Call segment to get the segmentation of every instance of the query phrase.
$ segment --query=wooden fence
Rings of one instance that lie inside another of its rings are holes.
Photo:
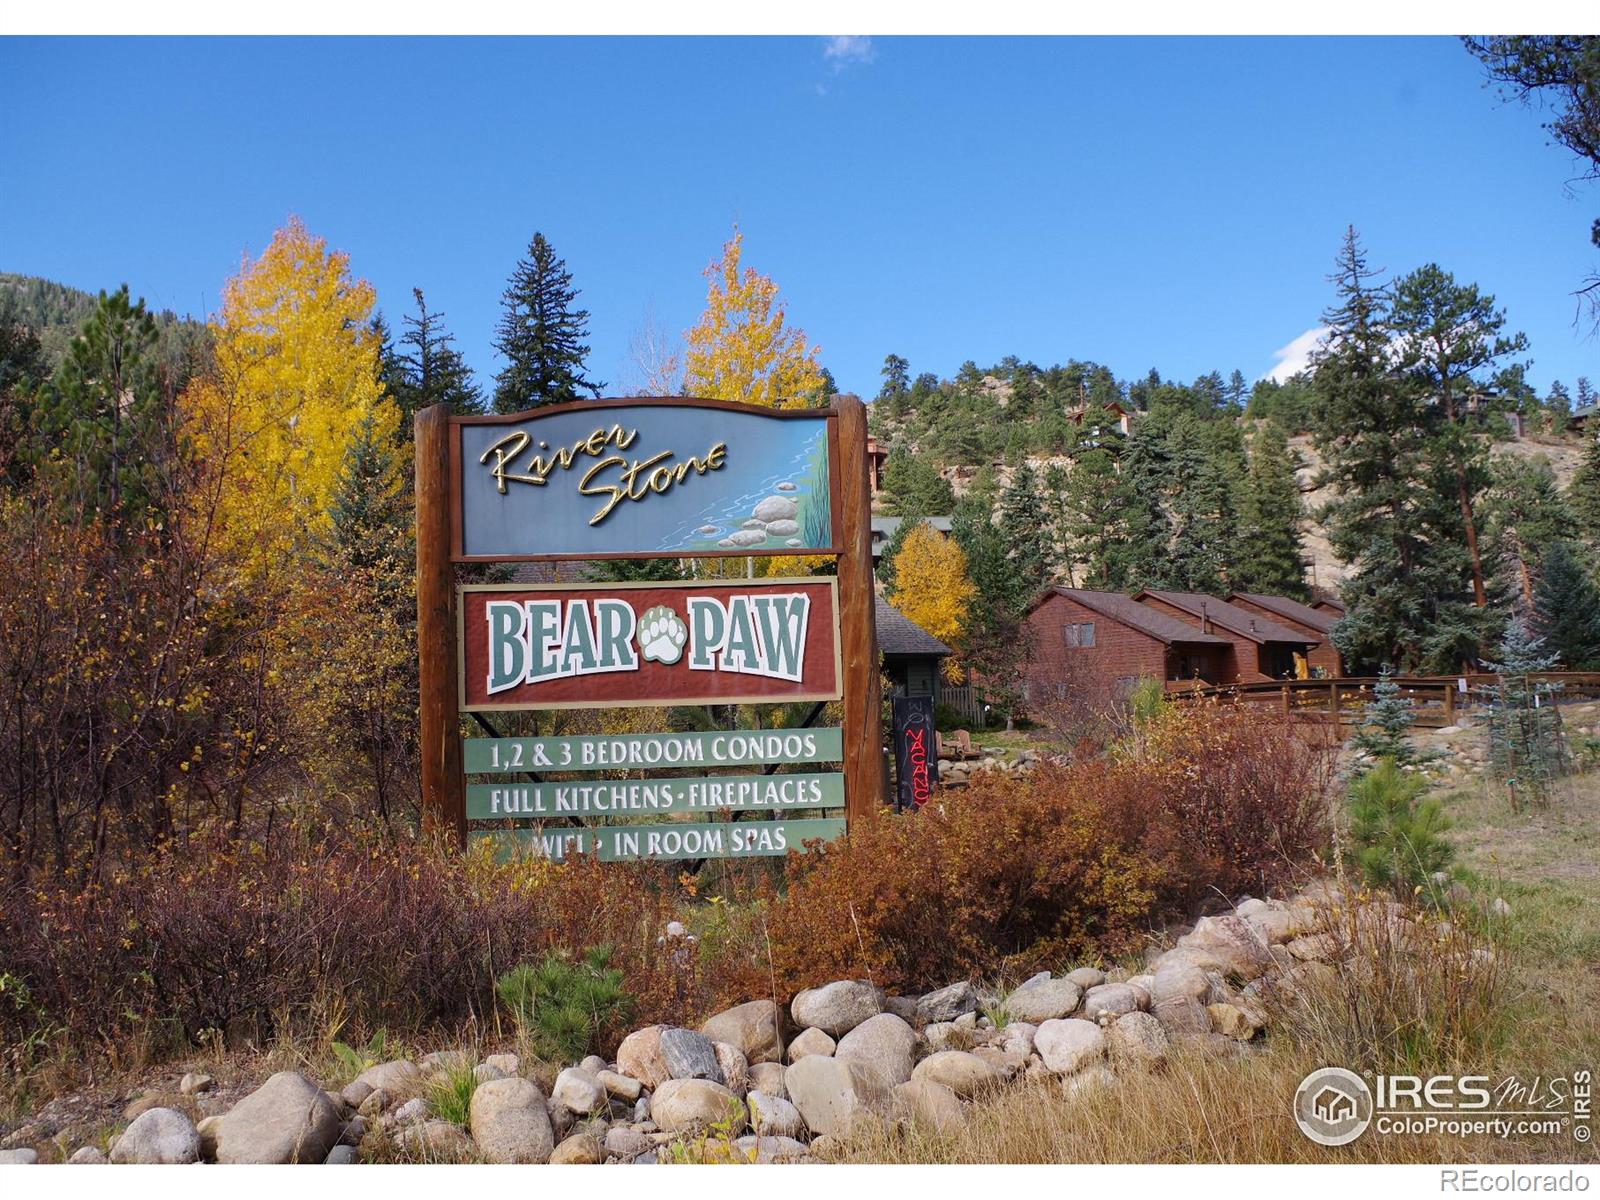
[[[941,683],[938,692],[937,701],[939,705],[947,706],[959,712],[968,724],[981,728],[987,724],[984,710],[986,701],[971,684],[957,687]]]
[[[1373,700],[1378,677],[1341,677],[1195,687],[1169,685],[1169,698],[1180,701],[1214,698],[1233,702],[1270,705],[1289,715],[1337,720],[1342,724],[1359,723],[1367,704]],[[1498,680],[1494,674],[1473,674],[1458,676],[1395,676],[1394,681],[1414,704],[1415,725],[1422,728],[1442,728],[1456,723],[1458,714],[1480,706],[1485,702],[1484,688]],[[1540,672],[1530,674],[1529,679],[1561,685],[1553,700],[1558,703],[1600,698],[1600,672]]]

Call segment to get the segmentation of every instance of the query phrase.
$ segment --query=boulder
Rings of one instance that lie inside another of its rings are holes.
[[[919,997],[896,996],[890,995],[884,997],[883,1003],[885,1011],[897,1016],[909,1024],[916,1024],[923,1023],[918,1010]]]
[[[790,1163],[810,1160],[811,1156],[807,1146],[792,1137],[747,1135],[736,1140],[734,1144],[737,1151],[747,1160],[757,1164]]]
[[[194,1125],[185,1114],[170,1108],[152,1108],[139,1115],[114,1142],[110,1158],[113,1163],[132,1164],[187,1165],[200,1159],[200,1139]]]
[[[742,1132],[746,1122],[745,1106],[732,1091],[721,1083],[701,1078],[686,1078],[664,1081],[651,1095],[651,1114],[654,1122],[663,1132],[676,1133],[703,1129],[728,1122],[733,1133]]]
[[[1083,967],[1068,973],[1065,978],[1085,990],[1102,985],[1106,982],[1104,971],[1090,967]]]
[[[835,1040],[819,1028],[807,1028],[791,1041],[788,1050],[789,1059],[792,1064],[807,1056],[832,1056],[836,1046]]]
[[[877,1075],[856,1061],[813,1055],[797,1060],[785,1072],[785,1085],[791,1101],[813,1134],[845,1136],[868,1115],[882,1111],[886,1105],[887,1095]]]
[[[606,1151],[600,1140],[590,1134],[574,1134],[563,1141],[553,1150],[548,1161],[552,1164],[570,1165],[589,1164],[601,1164],[605,1161]]]
[[[724,1042],[738,1048],[749,1064],[782,1062],[783,1050],[778,1006],[772,1000],[758,1000],[733,1007],[713,1016],[701,1026],[699,1031],[714,1042]]]
[[[1089,989],[1083,997],[1083,1012],[1088,1018],[1097,1019],[1107,1013],[1114,1017],[1141,1010],[1148,1001],[1148,996],[1139,988],[1127,983],[1112,983]]]
[[[968,1098],[996,1087],[1005,1080],[1002,1072],[975,1054],[962,1051],[941,1051],[926,1058],[917,1064],[912,1074],[912,1079],[927,1080],[941,1084],[961,1098]]]
[[[726,1042],[712,1042],[716,1059],[724,1084],[737,1094],[742,1095],[748,1088],[748,1064],[744,1054],[736,1047]]]
[[[817,1028],[836,1039],[882,1011],[881,995],[873,985],[865,981],[837,981],[819,988],[803,990],[795,996],[791,1004],[791,1015],[796,1026]]]
[[[1118,1077],[1108,1068],[1102,1065],[1095,1065],[1063,1078],[1062,1094],[1069,1100],[1081,1098],[1096,1091],[1115,1085]]]
[[[1235,980],[1247,982],[1260,976],[1272,967],[1272,959],[1265,942],[1245,919],[1231,915],[1200,918],[1192,932],[1180,940],[1180,946],[1198,950],[1217,960],[1223,974]]]
[[[183,1112],[189,1102],[179,1093],[147,1092],[133,1099],[122,1109],[121,1116],[123,1121],[131,1122],[143,1113],[156,1108],[173,1108]]]
[[[959,1098],[951,1089],[930,1079],[909,1080],[896,1086],[892,1094],[893,1113],[897,1118],[941,1135],[952,1133],[961,1127],[965,1119],[965,1110]]]
[[[780,521],[794,521],[798,514],[798,505],[795,500],[782,496],[768,496],[755,505],[752,515],[754,519],[764,523]]]
[[[228,1164],[322,1163],[340,1137],[343,1121],[325,1093],[298,1073],[285,1071],[275,1074],[221,1118],[215,1128],[217,1162]]]
[[[647,1134],[626,1125],[615,1125],[607,1130],[604,1140],[604,1148],[606,1153],[628,1162],[652,1148],[652,1144]]]
[[[196,1095],[211,1091],[217,1086],[213,1076],[194,1072],[187,1072],[182,1078],[179,1085],[179,1092],[184,1095]]]
[[[653,1088],[672,1077],[660,1047],[664,1026],[652,1025],[634,1032],[622,1041],[617,1050],[617,1071],[638,1080],[647,1088]]]
[[[977,992],[971,983],[963,981],[924,995],[916,1003],[916,1010],[919,1019],[926,1024],[950,1021],[966,1013],[975,1012],[979,1005]]]
[[[430,1114],[428,1102],[421,1097],[414,1097],[398,1107],[393,1114],[394,1120],[398,1123],[403,1124],[427,1119]]]
[[[597,1054],[591,1054],[584,1057],[578,1065],[593,1074],[597,1074],[608,1067],[606,1060]]]
[[[637,1102],[642,1091],[642,1085],[640,1081],[629,1076],[608,1070],[604,1070],[596,1073],[596,1078],[604,1088],[608,1095],[630,1103]]]
[[[753,1090],[747,1097],[751,1126],[758,1135],[798,1138],[806,1134],[806,1125],[797,1108],[785,1098]]]
[[[1286,943],[1285,949],[1296,961],[1325,963],[1332,962],[1339,956],[1339,946],[1335,938],[1328,934],[1322,933],[1299,937]]]
[[[508,1078],[507,1073],[492,1065],[485,1063],[481,1063],[472,1068],[472,1074],[475,1081],[481,1083],[497,1079]]]
[[[0,1165],[34,1165],[38,1163],[38,1152],[31,1148],[18,1148],[14,1149],[0,1150]]]
[[[1238,1006],[1227,1003],[1214,1003],[1205,1009],[1209,1022],[1209,1027],[1218,1033],[1237,1041],[1250,1041],[1263,1026],[1255,1015]]]
[[[196,1125],[196,1130],[200,1140],[201,1161],[209,1163],[216,1163],[217,1145],[217,1130],[222,1120],[222,1114],[202,1118]]]
[[[397,1145],[408,1155],[428,1161],[460,1161],[472,1157],[474,1144],[456,1124],[445,1120],[431,1119],[412,1123],[402,1129],[397,1138]]]
[[[595,1113],[608,1104],[608,1090],[598,1076],[580,1067],[569,1067],[560,1072],[552,1089],[551,1100],[562,1104],[576,1113]]]
[[[911,1079],[917,1035],[905,1021],[889,1013],[881,1013],[864,1021],[842,1037],[834,1050],[834,1057],[858,1061],[878,1074],[886,1090]]]
[[[1153,975],[1150,993],[1153,1004],[1158,1005],[1163,1001],[1177,997],[1186,997],[1202,1001],[1208,994],[1210,987],[1206,972],[1184,961],[1174,961],[1162,964]]]
[[[1109,1027],[1110,1044],[1114,1053],[1140,1065],[1154,1065],[1165,1060],[1170,1048],[1169,1038],[1159,1021],[1148,1013],[1131,1012],[1118,1017]]]
[[[359,1110],[362,1105],[375,1090],[371,1085],[363,1082],[353,1081],[345,1086],[339,1094],[341,1099],[353,1109]]]
[[[1107,1040],[1105,1031],[1089,1020],[1059,1019],[1042,1023],[1034,1036],[1034,1047],[1047,1070],[1061,1074],[1071,1074],[1104,1056]]]
[[[383,1090],[392,1096],[415,1091],[422,1084],[422,1072],[414,1063],[404,1059],[398,1059],[371,1067],[361,1073],[355,1082],[364,1084],[374,1090]]]
[[[1034,1053],[1034,1042],[1038,1026],[1027,1022],[1016,1021],[1008,1024],[1000,1031],[997,1044],[1001,1050],[1010,1055],[1019,1055],[1024,1059]]]
[[[1070,979],[1036,978],[1016,988],[1004,1001],[1005,1010],[1011,1019],[1036,1024],[1049,1020],[1063,1018],[1075,1011],[1083,995],[1082,989]]]
[[[1212,1032],[1211,1020],[1204,1005],[1197,999],[1191,996],[1172,996],[1153,1007],[1152,1014],[1170,1039],[1205,1037]]]
[[[475,1058],[471,1051],[463,1049],[449,1049],[430,1053],[423,1056],[419,1064],[424,1074],[429,1075],[456,1070],[466,1070],[475,1064]]]
[[[1287,942],[1298,932],[1299,921],[1288,910],[1269,909],[1249,915],[1241,914],[1261,941],[1269,945]]]
[[[555,1137],[545,1096],[532,1081],[517,1076],[481,1084],[473,1093],[469,1108],[469,1125],[473,1139],[483,1157],[493,1163],[546,1163],[554,1149]]]
[[[750,1091],[758,1091],[771,1096],[787,1099],[787,1092],[784,1085],[784,1066],[779,1063],[765,1062],[750,1066],[748,1070],[748,1083]]]
[[[504,1076],[514,1076],[520,1074],[520,1056],[514,1053],[500,1053],[488,1055],[484,1061],[485,1065],[491,1066],[502,1072]]]
[[[102,1165],[107,1164],[109,1160],[104,1152],[95,1146],[83,1146],[73,1153],[67,1161],[73,1165]]]
[[[662,1056],[667,1068],[669,1079],[705,1079],[721,1084],[725,1083],[713,1042],[703,1034],[693,1030],[673,1027],[662,1028],[659,1044]]]
[[[384,1089],[374,1089],[366,1097],[357,1107],[360,1115],[375,1117],[380,1115],[387,1110],[392,1101],[391,1093]]]
[[[354,1145],[342,1143],[333,1147],[324,1161],[325,1165],[353,1165],[357,1163],[359,1158],[357,1150]]]

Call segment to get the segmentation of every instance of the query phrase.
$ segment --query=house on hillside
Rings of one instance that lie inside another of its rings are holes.
[[[892,538],[902,522],[901,517],[881,517],[873,516],[871,520],[871,551],[874,564],[878,562],[884,548]],[[952,527],[952,518],[948,516],[933,516],[924,519],[934,530],[948,537]]]
[[[1592,404],[1576,408],[1571,413],[1568,428],[1580,432],[1586,432],[1594,422],[1597,411],[1600,411],[1600,405]]]
[[[1034,602],[1025,619],[1031,662],[1028,674],[1029,700],[1067,699],[1070,691],[1105,685],[1123,693],[1141,678],[1157,678],[1172,686],[1185,681],[1222,682],[1232,645],[1225,637],[1196,630],[1187,623],[1140,604],[1121,593],[1053,586]]]
[[[942,660],[953,653],[948,646],[905,616],[880,595],[875,597],[875,617],[877,638],[884,676],[892,682],[896,694],[910,696],[927,695],[938,705]]]
[[[1267,617],[1206,594],[1147,589],[1134,598],[1139,603],[1188,624],[1204,633],[1217,635],[1231,643],[1220,683],[1249,683],[1308,677],[1310,650],[1323,639],[1287,627]]]
[[[1343,615],[1327,609],[1319,609],[1292,599],[1267,594],[1235,592],[1226,597],[1230,604],[1267,617],[1289,628],[1319,639],[1319,644],[1312,648],[1308,657],[1312,675],[1338,677],[1344,676],[1344,667],[1341,655],[1331,639],[1331,631]]]
[[[866,444],[866,452],[869,466],[870,496],[875,500],[883,487],[883,475],[889,454],[887,447],[883,446],[875,436],[869,435]]]
[[[1132,413],[1118,402],[1113,402],[1098,407],[1098,411],[1109,413],[1124,436],[1130,434]],[[1067,415],[1074,424],[1081,424],[1091,406],[1083,405],[1069,410]]]

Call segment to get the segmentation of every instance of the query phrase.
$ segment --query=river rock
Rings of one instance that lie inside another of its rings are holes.
[[[507,1073],[494,1066],[487,1063],[478,1063],[472,1070],[473,1078],[478,1084],[498,1079],[508,1078]]]
[[[747,1097],[751,1124],[757,1135],[799,1138],[806,1134],[806,1126],[798,1110],[788,1099],[753,1090]]]
[[[552,1152],[548,1161],[552,1164],[565,1165],[600,1164],[605,1161],[606,1151],[601,1142],[595,1137],[589,1134],[575,1134],[562,1141]]]
[[[835,1040],[820,1029],[807,1028],[794,1038],[789,1045],[788,1053],[791,1064],[799,1061],[806,1056],[832,1056],[836,1046]]]
[[[38,1163],[38,1152],[31,1148],[17,1148],[13,1149],[0,1150],[0,1165],[34,1165]]]
[[[398,1106],[393,1115],[395,1123],[404,1124],[427,1119],[430,1112],[427,1100],[421,1097],[415,1097]]]
[[[1109,1027],[1110,1043],[1115,1053],[1141,1065],[1155,1065],[1167,1057],[1170,1045],[1166,1032],[1156,1018],[1145,1012],[1130,1012],[1119,1017]]]
[[[217,1162],[228,1164],[322,1163],[340,1137],[342,1122],[328,1095],[298,1073],[286,1071],[275,1074],[223,1116],[216,1126]]]
[[[634,1032],[622,1041],[617,1050],[617,1068],[620,1073],[638,1080],[647,1088],[653,1088],[672,1076],[660,1047],[664,1026],[652,1025]]]
[[[1083,997],[1083,1010],[1085,1015],[1092,1019],[1098,1019],[1105,1012],[1116,1018],[1127,1013],[1141,1010],[1148,1001],[1148,997],[1142,990],[1126,983],[1109,983],[1090,989]]]
[[[800,527],[796,521],[782,519],[768,522],[766,530],[769,537],[782,538],[792,537],[799,533]]]
[[[813,1134],[845,1136],[868,1115],[879,1112],[886,1106],[887,1095],[876,1074],[857,1062],[812,1054],[793,1063],[785,1073],[785,1085],[793,1104]]]
[[[507,1052],[488,1055],[485,1059],[484,1063],[502,1072],[503,1076],[514,1076],[519,1074],[521,1065],[519,1055]],[[602,1060],[601,1069],[605,1065]]]
[[[105,1165],[110,1161],[102,1150],[94,1146],[83,1146],[74,1152],[67,1161],[71,1165]]]
[[[111,1161],[120,1164],[184,1165],[196,1162],[200,1157],[200,1140],[193,1124],[185,1114],[170,1108],[153,1108],[139,1115],[116,1140],[112,1148]]]
[[[1272,967],[1273,961],[1265,943],[1245,919],[1231,915],[1200,918],[1193,931],[1180,940],[1179,945],[1200,950],[1216,959],[1223,974],[1235,980],[1246,982],[1259,977]]]
[[[1153,1004],[1158,1005],[1163,1001],[1177,997],[1186,997],[1201,1001],[1209,994],[1210,984],[1206,972],[1186,962],[1175,961],[1162,965],[1153,975],[1150,993]]]
[[[422,1084],[422,1071],[413,1063],[403,1058],[372,1066],[361,1073],[355,1081],[366,1085],[374,1090],[382,1090],[393,1096],[416,1090]]]
[[[752,1065],[748,1068],[748,1083],[750,1091],[759,1091],[771,1096],[788,1099],[784,1084],[784,1067],[781,1063],[765,1062]]]
[[[1013,1019],[1035,1024],[1068,1016],[1077,1008],[1082,996],[1082,989],[1068,978],[1036,978],[1021,985],[1006,997],[1004,1004],[1007,1014]]]
[[[791,1002],[791,1014],[796,1026],[818,1028],[836,1039],[882,1011],[881,996],[873,985],[864,981],[850,980],[830,983],[820,988],[802,990]]]
[[[1074,983],[1084,990],[1100,986],[1106,982],[1106,977],[1104,972],[1096,968],[1088,967],[1082,967],[1068,973],[1065,978]]]
[[[484,1158],[493,1163],[543,1163],[548,1161],[555,1145],[555,1137],[545,1096],[532,1081],[517,1076],[481,1084],[473,1093],[469,1108],[469,1125],[473,1139]]]
[[[808,1147],[793,1137],[747,1135],[736,1140],[734,1144],[736,1149],[744,1158],[757,1164],[788,1163],[808,1161],[811,1157]]]
[[[607,1070],[596,1072],[596,1077],[609,1095],[632,1104],[638,1100],[642,1091],[642,1085],[640,1081],[620,1073]]]
[[[647,1134],[626,1125],[615,1125],[607,1130],[604,1140],[604,1148],[608,1154],[625,1161],[629,1161],[650,1149],[652,1144]]]
[[[662,1030],[660,1040],[662,1056],[671,1079],[705,1079],[721,1084],[725,1083],[713,1042],[704,1034],[688,1029],[670,1027]]]
[[[979,1005],[977,991],[970,982],[963,981],[924,995],[916,1003],[917,1015],[924,1024],[952,1021],[963,1014],[976,1011]]]
[[[182,1078],[179,1087],[180,1093],[184,1095],[196,1095],[211,1091],[216,1087],[215,1079],[210,1075],[188,1071]]]
[[[1205,1037],[1212,1032],[1211,1020],[1204,1005],[1197,999],[1191,996],[1173,996],[1154,1006],[1151,1012],[1170,1039]]]
[[[355,1165],[359,1159],[357,1148],[353,1145],[342,1143],[333,1147],[324,1161],[325,1165]]]
[[[675,1133],[701,1129],[723,1123],[730,1123],[733,1133],[741,1132],[745,1125],[745,1108],[736,1095],[722,1083],[700,1078],[684,1078],[665,1081],[651,1095],[651,1113],[653,1121],[664,1132]]]
[[[733,1045],[723,1042],[713,1042],[713,1047],[724,1084],[737,1094],[741,1095],[748,1090],[748,1063],[743,1054]]]
[[[1000,1070],[975,1054],[963,1051],[941,1051],[926,1058],[917,1064],[912,1074],[912,1079],[924,1079],[941,1084],[964,1100],[994,1088],[1004,1081],[1004,1076]]]
[[[1071,1074],[1102,1058],[1105,1052],[1107,1041],[1105,1031],[1092,1021],[1073,1019],[1047,1021],[1040,1025],[1034,1037],[1034,1047],[1047,1070],[1061,1074]]]
[[[598,1076],[580,1067],[571,1067],[560,1071],[551,1092],[551,1100],[564,1105],[575,1113],[593,1113],[605,1107],[608,1101],[607,1089]]]
[[[965,1110],[958,1096],[949,1088],[930,1079],[909,1080],[896,1086],[892,1094],[893,1111],[896,1117],[942,1135],[952,1133],[959,1129],[965,1121]]]
[[[396,1140],[400,1148],[408,1154],[431,1162],[442,1161],[458,1161],[469,1158],[473,1152],[473,1143],[459,1126],[437,1118],[412,1123],[401,1130]]]
[[[767,540],[767,535],[764,529],[741,529],[731,534],[724,540],[736,547],[747,547],[761,544]]]
[[[784,496],[770,496],[758,502],[751,514],[754,518],[763,522],[770,523],[776,521],[792,521],[798,516],[798,505],[794,499]]]
[[[834,1051],[835,1058],[855,1060],[877,1072],[885,1089],[889,1089],[911,1078],[917,1035],[905,1021],[889,1013],[881,1013],[868,1019],[841,1037]]]
[[[361,1106],[375,1090],[368,1083],[353,1081],[343,1088],[339,1094],[342,1100],[353,1109],[359,1111]]]
[[[781,1062],[783,1055],[778,1006],[772,1000],[758,1000],[733,1007],[713,1016],[701,1026],[700,1032],[714,1042],[721,1041],[737,1047],[750,1065]]]
[[[1237,1041],[1250,1041],[1262,1027],[1262,1023],[1243,1008],[1229,1003],[1213,1003],[1206,1008],[1210,1028],[1227,1037]]]

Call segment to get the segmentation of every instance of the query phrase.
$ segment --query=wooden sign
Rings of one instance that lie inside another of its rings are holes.
[[[686,768],[842,761],[842,730],[837,727],[809,727],[801,729],[751,730],[517,738],[467,739],[464,744],[464,767],[467,774],[538,771],[581,772],[622,769]]]
[[[462,587],[458,606],[461,622],[459,708],[465,711],[835,700],[842,696],[835,579],[810,577],[726,583],[643,583],[592,585],[483,585]]]
[[[843,729],[767,731],[816,738],[803,752],[754,740],[752,734],[636,735],[627,752],[695,746],[694,737],[719,738],[705,764],[840,761],[849,820],[873,817],[883,797],[879,664],[875,632],[865,408],[856,397],[838,396],[829,408],[785,410],[711,400],[645,397],[584,402],[501,416],[460,417],[438,404],[415,415],[420,783],[425,827],[468,839],[461,713],[482,710],[843,700]],[[455,563],[483,561],[777,555],[834,555],[837,577],[689,584],[457,587]],[[488,739],[467,742],[474,772],[550,771],[555,774],[638,766],[695,768],[701,760],[649,763],[538,761],[616,744],[619,739]],[[798,836],[835,837],[843,825],[821,820],[716,823],[732,854],[779,853]],[[635,849],[639,826],[626,826],[621,849],[606,829],[585,831],[604,858],[666,856],[698,826],[675,825]],[[771,835],[762,845],[745,844],[745,830],[766,827]]]
[[[572,855],[596,854],[601,861],[664,860],[691,858],[774,856],[801,849],[806,841],[835,839],[845,833],[846,823],[841,819],[799,819],[783,821],[749,821],[706,823],[679,822],[657,825],[626,825],[579,828],[558,827],[473,831],[471,839],[495,842],[500,858],[523,854],[559,860]]]
[[[453,515],[452,556],[458,561],[837,552],[836,509],[831,469],[835,424],[832,410],[775,410],[742,405],[643,398],[558,405],[512,416],[461,417],[452,423],[451,469],[457,506]]]
[[[734,775],[708,777],[570,781],[539,784],[508,782],[467,786],[467,815],[469,820],[544,819],[567,816],[644,816],[662,814],[810,808],[841,808],[845,805],[843,775],[839,773],[812,774]]]

